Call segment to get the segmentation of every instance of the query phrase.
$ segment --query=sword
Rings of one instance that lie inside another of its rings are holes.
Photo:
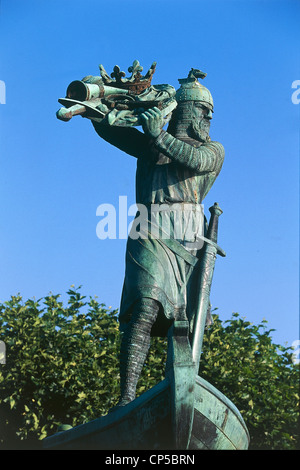
[[[203,249],[203,254],[200,262],[199,291],[199,297],[195,311],[192,338],[192,355],[196,370],[196,375],[198,372],[202,347],[205,326],[210,297],[210,293],[216,257],[218,253],[225,257],[224,251],[219,249],[217,244],[218,224],[218,219],[222,212],[222,211],[216,202],[209,210],[211,214],[207,235],[207,240]]]

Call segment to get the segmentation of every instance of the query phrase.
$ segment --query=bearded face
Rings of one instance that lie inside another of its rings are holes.
[[[209,108],[208,108],[199,102],[194,102],[191,114],[191,119],[192,117],[191,123],[192,131],[194,135],[193,137],[197,140],[202,142],[206,142],[210,141],[209,133],[210,129],[210,124],[212,117],[212,113]]]
[[[203,143],[210,141],[209,133],[210,129],[210,124],[212,117],[212,111],[202,102],[189,100],[191,101],[185,101],[179,102],[178,106],[174,112],[168,128],[168,132],[175,137],[183,139],[189,137]]]

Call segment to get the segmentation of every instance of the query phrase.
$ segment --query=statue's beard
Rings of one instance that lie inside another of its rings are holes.
[[[210,127],[210,121],[206,119],[202,119],[200,122],[194,118],[193,117],[191,124],[193,134],[195,139],[202,142],[206,142],[210,141],[209,133]]]

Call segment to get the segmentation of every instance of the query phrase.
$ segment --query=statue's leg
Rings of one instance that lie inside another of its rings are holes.
[[[151,337],[151,329],[157,317],[159,310],[159,305],[157,301],[149,298],[143,298],[136,302],[133,309],[131,320],[123,334],[120,355],[120,370],[121,392],[121,397],[118,406],[123,406],[135,399],[137,383],[149,350]]]

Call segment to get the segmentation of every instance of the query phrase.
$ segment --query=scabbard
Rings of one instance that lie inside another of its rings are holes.
[[[206,242],[204,247],[200,265],[198,287],[198,300],[193,319],[192,344],[192,354],[196,369],[196,373],[198,372],[201,354],[206,318],[210,300],[210,294],[214,270],[216,258],[218,251],[217,241],[218,227],[218,218],[222,211],[216,202],[210,209],[211,215],[208,229],[207,238],[214,243],[210,243]]]

